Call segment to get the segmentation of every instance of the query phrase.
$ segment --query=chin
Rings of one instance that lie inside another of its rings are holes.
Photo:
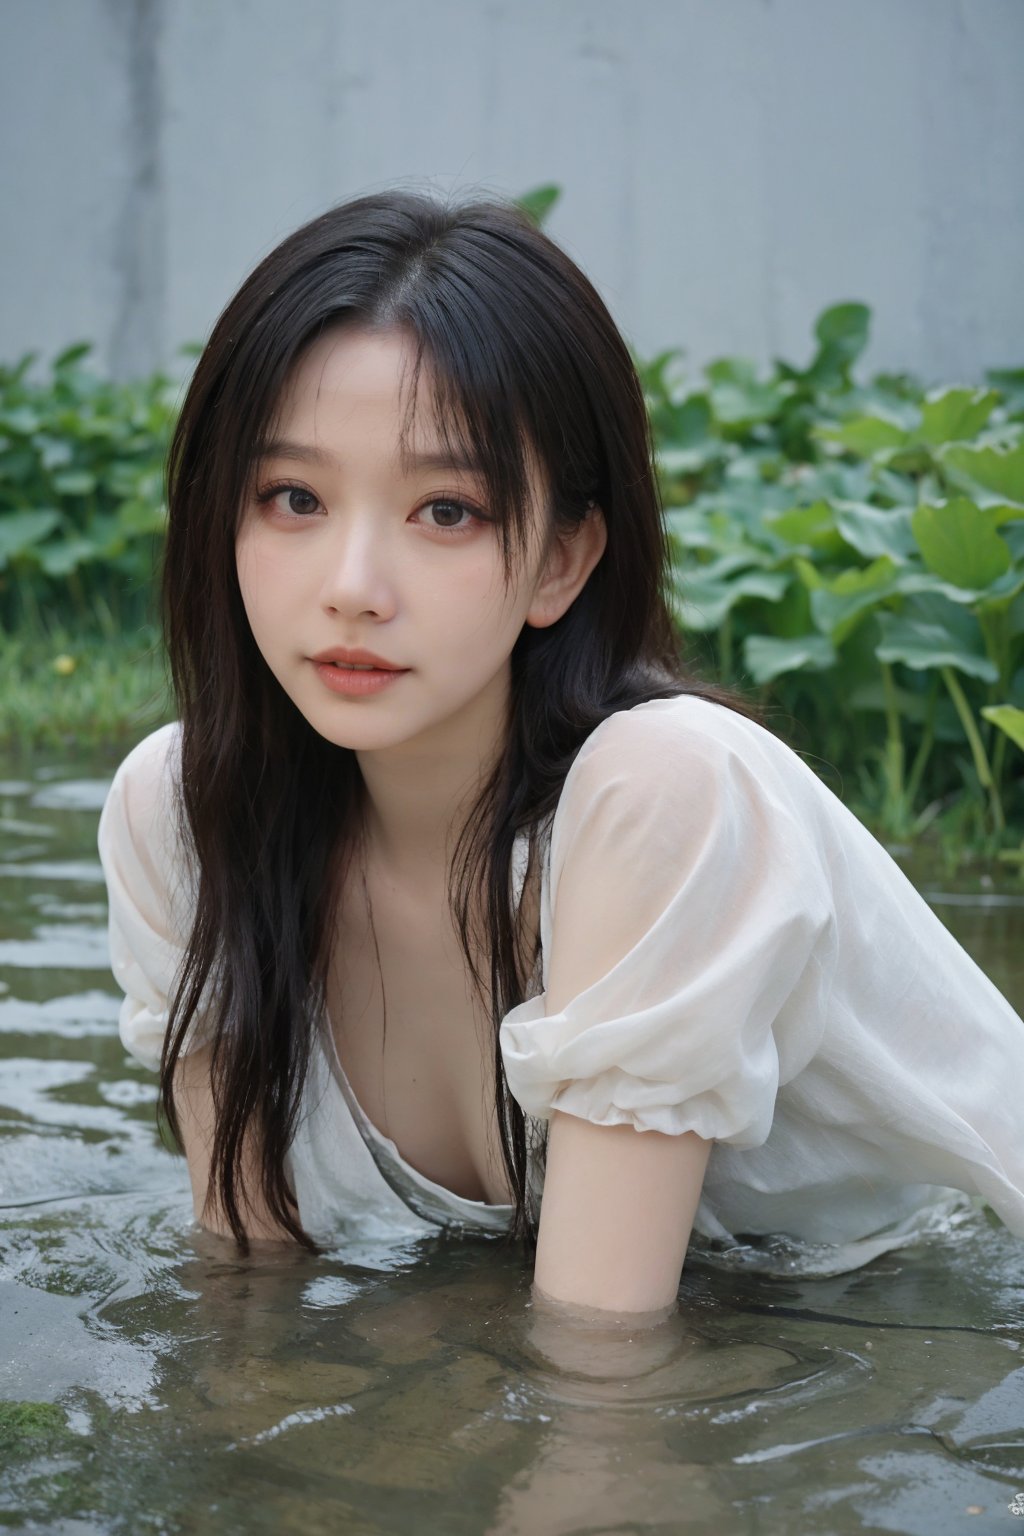
[[[380,724],[351,718],[343,719],[336,713],[329,710],[304,708],[297,706],[310,726],[325,740],[340,748],[356,751],[373,751],[394,745],[395,731],[385,732]],[[398,733],[400,740],[404,740],[407,732]]]

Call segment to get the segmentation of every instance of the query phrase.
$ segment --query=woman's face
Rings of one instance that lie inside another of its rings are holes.
[[[488,514],[485,482],[476,472],[426,462],[442,450],[422,408],[409,448],[422,462],[403,466],[398,459],[402,371],[412,363],[410,342],[402,333],[345,329],[326,334],[303,355],[284,394],[270,453],[257,464],[254,495],[242,513],[236,540],[236,562],[242,598],[256,644],[279,683],[314,729],[336,745],[370,751],[413,741],[443,743],[454,726],[471,735],[501,717],[510,677],[509,656],[525,622],[551,623],[571,601],[537,597],[543,522],[537,483],[529,557],[511,591],[505,592],[499,529],[484,520]],[[379,691],[349,694],[331,689],[312,657],[337,646],[368,651],[405,670]],[[429,394],[425,364],[419,399]]]

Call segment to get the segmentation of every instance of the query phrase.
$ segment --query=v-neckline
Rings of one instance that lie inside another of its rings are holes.
[[[508,1216],[515,1208],[510,1204],[475,1200],[458,1194],[424,1174],[405,1159],[394,1141],[383,1134],[364,1112],[345,1073],[338,1054],[329,1014],[325,1008],[323,1013],[322,1046],[330,1069],[352,1113],[355,1123],[382,1173],[388,1177],[382,1160],[394,1165],[407,1180],[411,1180],[428,1194],[458,1208],[467,1210],[477,1219],[483,1217],[485,1224],[505,1225]],[[492,1222],[482,1213],[492,1213],[503,1220]],[[404,1191],[398,1190],[402,1198],[406,1198]]]
[[[318,1033],[327,1065],[350,1111],[354,1122],[384,1179],[405,1204],[427,1219],[444,1225],[451,1221],[458,1222],[458,1213],[463,1212],[470,1221],[494,1229],[505,1229],[515,1208],[511,1203],[492,1203],[461,1196],[424,1174],[405,1159],[394,1141],[383,1134],[364,1112],[340,1061],[328,1008],[323,1007]],[[529,831],[523,828],[514,839],[511,870],[514,907],[518,910],[524,888],[529,852]],[[551,820],[550,816],[544,833],[550,837]]]

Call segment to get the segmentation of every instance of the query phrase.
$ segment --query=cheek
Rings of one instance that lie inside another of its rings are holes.
[[[503,564],[495,553],[489,552],[477,562],[467,562],[454,593],[455,600],[467,616],[475,615],[498,628],[509,622],[516,605],[516,590],[506,591]]]
[[[249,541],[241,539],[236,542],[235,557],[237,579],[243,605],[251,623],[252,622],[256,605],[257,584],[254,578],[254,566],[253,553]]]
[[[286,594],[289,586],[287,568],[282,568],[280,561],[271,562],[258,537],[251,534],[238,538],[235,553],[237,578],[243,602],[251,621],[263,611],[273,609]]]

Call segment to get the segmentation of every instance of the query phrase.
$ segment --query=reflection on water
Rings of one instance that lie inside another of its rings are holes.
[[[65,1532],[412,1532],[419,1536],[579,1536],[599,1532],[946,1532],[1014,1530],[1008,1506],[1024,1485],[1024,1247],[982,1209],[959,1214],[930,1240],[829,1279],[722,1268],[694,1249],[687,1259],[679,1312],[656,1330],[572,1336],[530,1304],[529,1274],[489,1238],[381,1241],[362,1225],[320,1260],[280,1246],[240,1261],[226,1242],[194,1227],[186,1168],[154,1130],[155,1078],[126,1055],[116,1034],[118,998],[106,955],[105,898],[94,833],[111,768],[51,763],[0,771],[0,1453],[0,1525]],[[964,902],[921,879],[939,914],[1020,1011],[1024,1003],[1024,894],[972,888]]]

